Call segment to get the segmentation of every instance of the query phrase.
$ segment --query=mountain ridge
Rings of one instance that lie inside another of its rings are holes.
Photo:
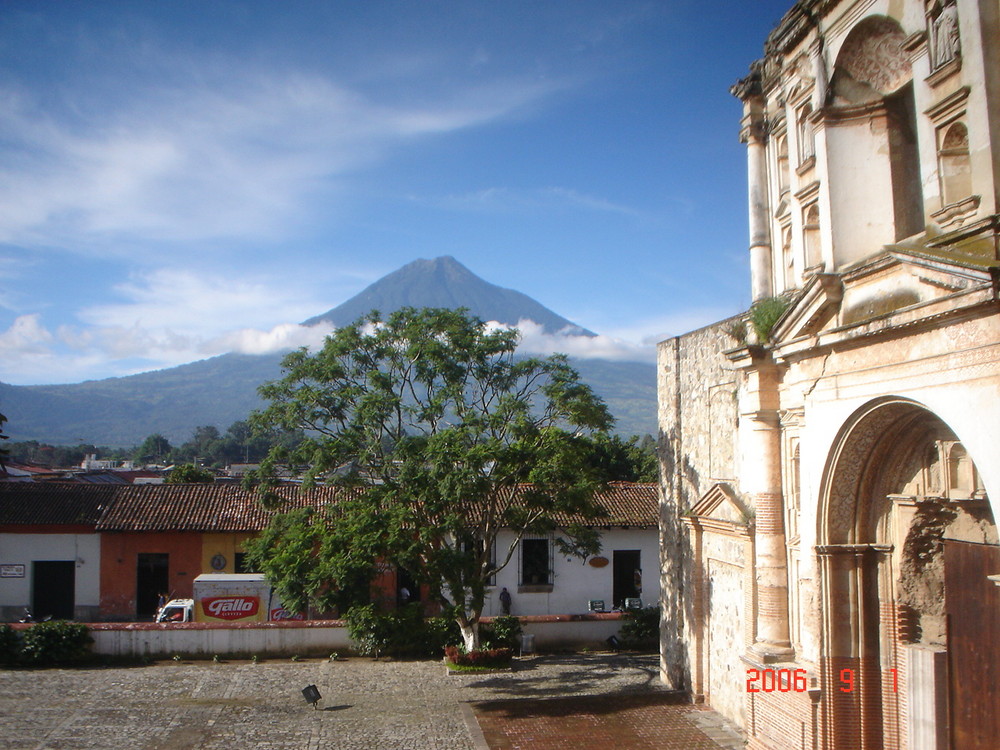
[[[280,377],[283,352],[255,355],[232,352],[178,366],[132,375],[70,384],[18,386],[0,383],[0,410],[8,419],[5,430],[13,440],[33,440],[55,444],[90,444],[126,447],[138,444],[150,434],[160,433],[176,444],[188,439],[196,426],[211,424],[223,429],[263,405],[256,388],[264,382]],[[376,308],[386,315],[403,306],[426,307],[465,307],[478,318],[514,325],[527,318],[551,333],[561,331],[587,336],[596,335],[553,312],[526,295],[485,282],[451,256],[417,260],[380,279],[344,303],[306,321],[303,325],[325,322],[346,326]],[[571,358],[571,363],[606,402],[617,420],[616,431],[624,435],[656,433],[655,366],[650,363]]]
[[[403,307],[467,308],[471,314],[483,320],[515,325],[522,319],[528,319],[542,326],[547,333],[564,332],[592,337],[596,334],[559,315],[527,295],[485,281],[451,256],[440,256],[433,259],[417,259],[383,277],[340,305],[302,322],[307,326],[326,322],[338,327],[348,325],[375,309],[387,315]]]

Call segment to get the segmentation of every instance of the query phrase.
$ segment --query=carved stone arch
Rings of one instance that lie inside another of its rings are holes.
[[[898,447],[893,441],[910,432],[910,451],[922,450],[923,441],[914,436],[916,430],[922,432],[927,429],[927,422],[941,421],[922,405],[912,400],[899,398],[876,399],[857,410],[842,427],[827,462],[821,485],[819,523],[817,538],[820,545],[875,543],[870,519],[862,514],[868,511],[859,507],[859,500],[884,490],[898,481],[902,472],[898,460],[884,472],[875,470],[891,450],[898,457]]]
[[[879,100],[900,90],[913,79],[912,67],[903,45],[907,36],[897,21],[886,16],[874,15],[864,19],[853,28],[839,50],[834,68],[830,92],[834,105],[858,105]]]
[[[964,485],[974,484],[974,462],[947,423],[923,404],[903,397],[884,397],[865,404],[848,418],[835,439],[821,479],[816,547],[821,595],[824,747],[879,748],[893,750],[907,746],[904,705],[914,699],[906,667],[910,644],[945,649],[944,610],[941,603],[945,593],[945,569],[941,537],[997,547],[996,526],[986,497],[964,487],[959,499],[934,494],[942,482],[933,476],[949,463],[960,466]],[[932,692],[954,690],[936,676]],[[844,675],[849,675],[853,689],[843,691]],[[949,586],[950,595],[965,592]]]

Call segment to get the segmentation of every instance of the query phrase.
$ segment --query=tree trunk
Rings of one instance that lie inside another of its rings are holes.
[[[479,650],[480,644],[479,623],[478,618],[471,620],[460,616],[457,620],[462,636],[466,652]]]

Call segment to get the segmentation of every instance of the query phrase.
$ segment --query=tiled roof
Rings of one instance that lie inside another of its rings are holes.
[[[607,491],[594,498],[607,514],[594,520],[565,514],[555,514],[554,519],[559,526],[565,526],[571,523],[579,523],[586,526],[603,527],[623,526],[640,527],[656,527],[658,523],[658,511],[659,493],[658,484],[651,483],[611,482]],[[514,494],[519,494],[528,489],[531,485],[519,485]]]
[[[659,518],[659,486],[655,483],[611,482],[608,491],[597,498],[598,502],[607,510],[608,516],[597,523],[602,526],[624,526],[657,527]]]
[[[117,487],[110,485],[91,485],[71,483],[0,482],[0,525],[96,525],[104,512],[113,502]]]
[[[260,531],[266,527],[272,513],[262,507],[255,493],[238,484],[210,484],[148,485],[132,485],[117,489],[115,502],[98,524],[98,531],[188,531],[219,532]],[[291,505],[321,505],[334,501],[339,491],[333,488],[318,488],[305,495],[300,495],[297,487],[291,486],[280,489]]]
[[[205,532],[253,532],[265,529],[272,513],[262,507],[254,493],[234,484],[119,485],[0,483],[0,524],[93,524],[97,531],[114,532],[190,531]],[[556,519],[561,525],[576,521],[603,527],[618,526],[656,527],[658,515],[658,485],[615,482],[597,499],[607,512],[605,517],[589,521],[564,516]],[[292,506],[322,506],[344,496],[345,490],[334,488],[316,488],[302,495],[297,486],[286,486],[279,490]]]

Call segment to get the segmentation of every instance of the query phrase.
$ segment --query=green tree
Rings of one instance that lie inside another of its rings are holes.
[[[334,506],[280,516],[251,549],[258,567],[270,577],[286,603],[301,611],[311,599],[323,605],[326,594],[384,559],[406,568],[429,588],[431,597],[455,616],[467,648],[479,648],[479,623],[489,579],[511,561],[518,541],[526,533],[553,533],[564,554],[590,555],[599,549],[598,534],[580,523],[557,529],[557,517],[597,518],[602,512],[593,495],[603,484],[592,462],[591,432],[607,430],[613,421],[606,407],[562,357],[516,359],[517,330],[492,330],[463,311],[403,309],[384,320],[376,313],[336,331],[315,356],[302,349],[284,358],[285,377],[259,389],[270,405],[251,420],[264,429],[307,430],[296,447],[275,446],[264,461],[258,479],[265,501],[276,502],[277,471],[290,466],[304,472],[306,489],[318,480],[348,488]],[[515,531],[515,543],[493,554],[497,533],[505,528]]]
[[[167,439],[162,434],[156,433],[147,437],[144,441],[134,452],[134,458],[139,461],[160,461],[172,451],[172,447]]]
[[[627,440],[616,434],[602,434],[595,437],[593,459],[595,465],[608,481],[657,482],[659,469],[655,443],[651,436],[633,436]]]
[[[166,482],[168,484],[209,483],[214,482],[215,476],[211,471],[199,467],[192,464],[182,464],[171,470]]]

